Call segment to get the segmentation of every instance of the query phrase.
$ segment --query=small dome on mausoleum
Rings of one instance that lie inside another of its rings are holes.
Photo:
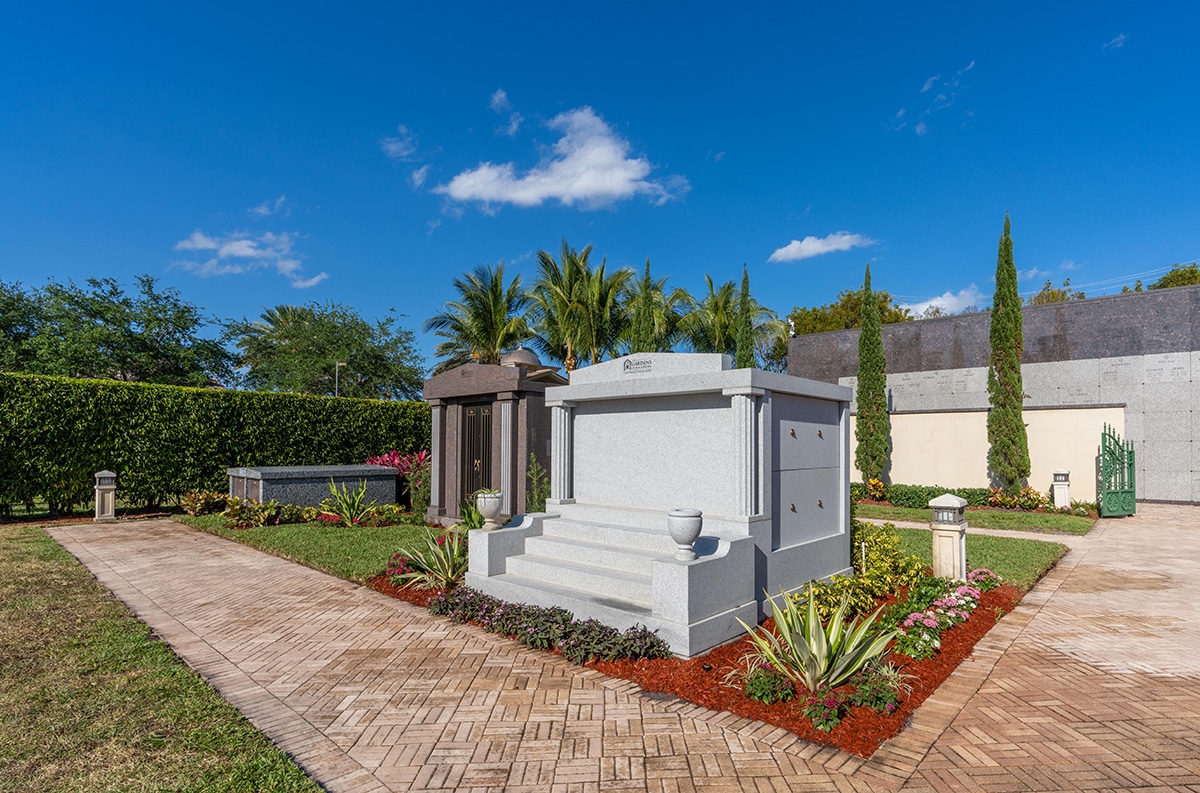
[[[540,368],[542,365],[539,358],[533,351],[526,349],[522,345],[515,350],[510,351],[502,356],[500,362],[501,366],[519,367],[528,368]]]

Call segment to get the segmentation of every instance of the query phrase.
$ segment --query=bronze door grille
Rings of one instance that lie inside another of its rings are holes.
[[[466,499],[479,490],[491,487],[491,425],[492,409],[490,405],[469,405],[464,407],[462,475],[462,497]]]

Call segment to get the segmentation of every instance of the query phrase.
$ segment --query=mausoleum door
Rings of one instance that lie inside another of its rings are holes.
[[[492,427],[492,407],[489,403],[463,406],[462,459],[462,498],[467,499],[480,489],[491,487],[491,449]]]

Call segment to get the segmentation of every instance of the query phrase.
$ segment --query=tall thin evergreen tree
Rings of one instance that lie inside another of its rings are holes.
[[[1021,368],[1023,349],[1023,329],[1022,302],[1017,291],[1017,272],[1014,261],[1009,217],[1006,212],[1003,234],[1000,239],[996,272],[996,288],[993,300],[990,329],[991,355],[988,377],[988,390],[991,407],[988,417],[988,439],[990,446],[988,456],[989,474],[996,484],[1011,493],[1018,490],[1031,471],[1027,434],[1022,413],[1024,396]]]
[[[736,333],[735,368],[754,368],[754,362],[755,344],[753,322],[754,309],[750,293],[748,270],[744,263],[743,270],[743,275],[736,316]]]
[[[879,306],[871,287],[871,277],[868,263],[862,290],[856,397],[857,402],[855,466],[862,473],[864,484],[872,479],[881,479],[887,464],[889,451],[890,419],[886,397],[886,360],[883,346]]]

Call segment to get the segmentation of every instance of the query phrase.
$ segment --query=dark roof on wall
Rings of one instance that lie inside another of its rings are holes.
[[[1023,308],[1024,363],[1034,363],[1183,352],[1200,350],[1200,285],[1123,294]],[[885,325],[882,330],[888,373],[914,372],[987,366],[990,355],[989,312]],[[791,375],[831,382],[857,373],[859,329],[798,336],[789,340],[788,371]]]
[[[504,392],[544,392],[548,386],[565,385],[568,381],[553,366],[535,369],[516,366],[505,366],[470,363],[433,376],[424,382],[423,396],[426,400],[488,395]]]

